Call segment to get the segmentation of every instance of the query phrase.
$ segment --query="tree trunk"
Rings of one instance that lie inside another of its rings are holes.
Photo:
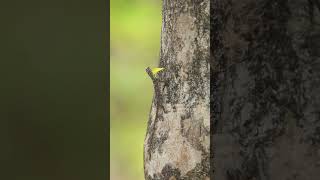
[[[317,180],[320,176],[320,97],[319,93],[320,87],[320,0],[225,0],[213,0],[211,6],[211,50],[212,54],[211,63],[211,94],[213,105],[211,106],[212,144],[215,148],[214,155],[214,180]]]
[[[151,109],[145,141],[144,156],[145,178],[149,180],[161,179],[165,180],[170,179],[200,180],[209,179],[210,109],[210,72],[209,53],[210,33],[209,0],[187,0],[181,1],[163,0],[163,13],[161,38],[160,67],[166,68],[158,75],[159,83],[154,87],[159,89],[159,93],[155,93]]]

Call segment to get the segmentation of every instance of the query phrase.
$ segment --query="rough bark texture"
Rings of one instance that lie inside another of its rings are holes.
[[[212,140],[214,148],[214,180],[318,180],[320,176],[320,88],[320,0],[212,0],[211,9],[211,50],[212,54],[211,65],[211,114],[211,119],[213,136]]]
[[[210,33],[209,0],[163,0],[163,16],[161,40],[160,65],[158,66],[166,69],[158,74],[160,93],[155,95],[151,109],[145,141],[144,156],[145,178],[148,180],[169,179],[200,180],[209,179],[210,107],[210,74],[209,53]]]

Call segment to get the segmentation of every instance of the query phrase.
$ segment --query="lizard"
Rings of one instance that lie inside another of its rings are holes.
[[[150,67],[147,67],[146,70],[147,73],[151,79],[153,83],[155,95],[154,94],[154,99],[156,107],[156,112],[154,122],[153,122],[151,135],[149,138],[150,143],[149,144],[151,143],[154,137],[156,125],[157,120],[158,122],[159,114],[159,110],[162,109],[163,111],[163,112],[167,113],[167,111],[163,104],[163,99],[161,96],[161,88],[160,84],[162,81],[157,77],[155,73],[153,73]],[[149,157],[151,156],[151,152],[149,150]]]

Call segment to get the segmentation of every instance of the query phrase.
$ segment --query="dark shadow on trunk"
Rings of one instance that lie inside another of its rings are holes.
[[[319,0],[298,0],[294,1],[254,0],[211,0],[211,36],[210,40],[211,62],[210,90],[211,154],[211,165],[212,179],[217,180],[282,180],[286,179],[305,180],[315,180],[320,178],[320,119],[320,97],[319,93],[320,85],[320,23]]]

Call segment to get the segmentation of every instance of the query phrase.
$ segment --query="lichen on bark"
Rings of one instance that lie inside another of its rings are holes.
[[[159,74],[161,92],[159,96],[154,98],[151,109],[145,141],[144,152],[144,156],[145,178],[148,180],[165,179],[203,180],[209,178],[210,108],[210,87],[209,43],[210,38],[209,31],[210,27],[209,12],[209,0],[183,0],[177,1],[163,0],[163,12],[162,25],[160,59],[159,66],[166,69]],[[161,105],[164,106],[164,110],[160,109],[156,116],[158,106],[155,102],[155,98],[161,98]]]

